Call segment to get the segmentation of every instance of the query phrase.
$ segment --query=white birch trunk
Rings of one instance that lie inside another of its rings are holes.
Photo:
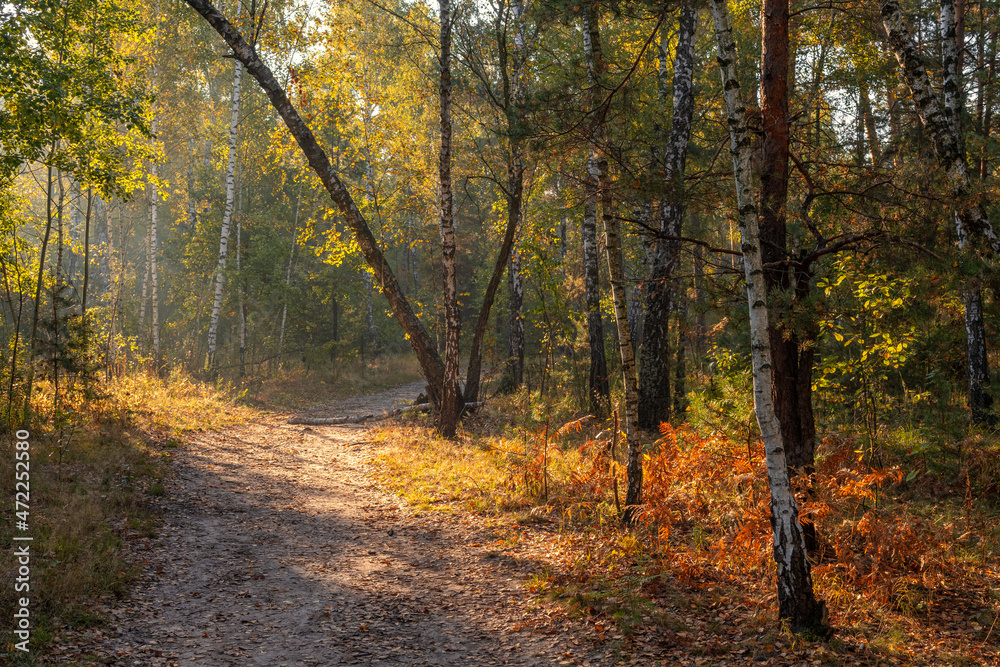
[[[218,265],[216,269],[215,290],[208,337],[207,366],[214,374],[217,368],[216,354],[217,348],[217,335],[222,304],[228,244],[235,192],[235,173],[238,131],[240,113],[242,64],[238,61],[234,64],[234,77],[231,120],[229,135],[229,147],[226,177],[226,200],[220,237],[220,245]]]
[[[715,27],[729,131],[738,209],[738,216],[748,297],[754,406],[764,445],[771,498],[771,520],[773,532],[773,553],[776,564],[780,617],[790,619],[794,630],[825,627],[825,606],[813,597],[810,569],[803,532],[798,517],[798,508],[790,483],[780,427],[774,408],[771,356],[768,327],[767,292],[760,248],[758,210],[751,180],[751,139],[736,69],[736,48],[728,18],[726,0],[711,0],[711,6]]]
[[[158,206],[159,194],[156,180],[158,176],[158,166],[155,161],[151,166],[150,197],[149,263],[150,269],[151,305],[151,327],[153,360],[153,368],[159,372],[161,355],[159,331],[158,273],[157,267],[158,233],[157,228]],[[153,136],[156,136],[158,121],[154,118],[151,129]]]
[[[140,310],[139,335],[141,344],[145,350],[147,343],[146,332],[146,327],[148,304],[149,286],[150,264],[151,257],[150,252],[151,244],[148,227],[144,245],[145,255],[143,277],[141,291],[141,305]]]
[[[915,108],[934,145],[939,164],[947,176],[960,220],[971,240],[975,240],[994,256],[1000,255],[1000,240],[984,211],[971,192],[972,186],[961,136],[954,131],[957,107],[949,111],[943,109],[931,85],[920,53],[909,34],[897,0],[880,0],[880,10],[890,43],[911,93]],[[958,103],[958,94],[953,90],[947,96],[953,105]],[[957,58],[952,54],[951,65],[955,65]],[[954,79],[948,88],[956,87]],[[954,49],[953,43],[947,49]]]
[[[989,204],[973,195],[961,127],[962,98],[953,0],[941,0],[940,22],[944,77],[944,105],[940,103],[931,85],[917,46],[910,36],[897,0],[880,0],[880,10],[889,39],[921,121],[931,136],[940,167],[946,172],[956,210],[954,218],[959,249],[968,253],[981,253],[995,259],[1000,253],[1000,237],[995,232],[986,213]],[[963,295],[967,341],[967,356],[969,371],[969,403],[974,423],[991,422],[996,418],[989,412],[993,401],[988,389],[990,374],[986,347],[980,282],[977,278],[965,287]]]
[[[590,356],[588,387],[591,411],[598,415],[604,414],[610,398],[610,391],[604,341],[603,323],[600,307],[599,278],[599,251],[597,245],[597,212],[600,171],[597,150],[592,144],[587,162],[587,173],[584,183],[584,210],[581,234],[583,250],[586,302]],[[599,19],[588,6],[583,15],[583,30],[584,50],[588,65],[587,71],[590,88],[590,107],[596,106],[598,73],[593,70],[601,61],[594,56],[594,48],[600,48],[599,40],[595,46],[593,37],[600,37],[596,23]],[[603,127],[595,127],[595,135],[602,134]],[[598,143],[597,135],[592,143]]]
[[[440,83],[439,87],[441,147],[439,159],[440,207],[440,227],[444,281],[443,292],[446,340],[442,401],[439,426],[443,436],[450,438],[455,437],[458,419],[464,405],[458,383],[461,317],[458,300],[454,214],[451,174],[452,159],[451,78],[450,58],[452,19],[450,0],[440,0]]]

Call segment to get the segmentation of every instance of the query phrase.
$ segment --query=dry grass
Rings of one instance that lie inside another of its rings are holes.
[[[162,480],[169,472],[168,462],[188,431],[222,429],[261,416],[261,409],[247,404],[246,391],[225,384],[209,385],[177,372],[165,379],[141,373],[89,387],[63,382],[58,411],[54,410],[53,386],[40,383],[32,403],[36,419],[30,430],[30,494],[31,576],[32,654],[27,656],[12,649],[10,625],[4,623],[0,664],[33,664],[34,657],[64,629],[78,630],[105,624],[94,603],[113,600],[126,595],[140,568],[129,556],[129,544],[155,538],[158,524],[158,503],[165,491]],[[310,373],[292,371],[266,381],[256,404],[276,408],[378,390],[418,377],[415,361],[404,358],[380,360],[368,365],[349,363]],[[15,608],[12,499],[0,528],[0,610]],[[5,462],[0,480],[0,497],[14,499],[14,441],[8,437],[0,441],[0,458]],[[322,395],[317,395],[316,383],[326,383]]]
[[[926,472],[913,476],[909,467],[868,465],[856,439],[831,437],[821,445],[812,494],[803,507],[816,521],[822,545],[813,573],[817,595],[827,600],[837,636],[828,643],[783,634],[775,620],[776,604],[763,452],[719,433],[701,433],[691,428],[669,429],[649,447],[645,465],[645,507],[639,527],[624,532],[615,524],[614,479],[624,490],[624,466],[611,460],[608,424],[573,421],[545,425],[547,410],[527,410],[508,397],[475,418],[456,442],[443,441],[421,423],[386,425],[381,432],[380,470],[384,483],[424,510],[459,508],[496,515],[502,540],[539,565],[527,588],[537,595],[562,600],[567,612],[603,629],[612,623],[628,645],[666,637],[678,645],[698,627],[718,640],[695,642],[688,648],[718,664],[742,664],[751,659],[774,659],[773,664],[879,664],[886,661],[922,665],[983,664],[1000,660],[1000,558],[996,507],[978,496],[996,486],[981,469],[996,469],[997,445],[979,441],[965,444],[964,484],[935,483],[945,491],[928,500],[919,491],[935,485]],[[724,659],[717,651],[743,651]]]

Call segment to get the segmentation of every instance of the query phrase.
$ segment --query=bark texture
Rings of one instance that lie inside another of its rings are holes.
[[[789,82],[790,66],[789,43],[789,0],[764,0],[761,17],[762,31],[761,82],[760,89],[762,136],[760,176],[761,187],[759,217],[762,259],[764,264],[777,267],[764,271],[768,291],[783,293],[796,300],[807,297],[809,288],[809,276],[797,270],[790,271],[785,263],[788,258],[786,207],[788,194],[790,151]],[[815,432],[810,391],[802,392],[803,387],[811,389],[812,361],[811,345],[793,325],[782,321],[784,313],[773,311],[769,330],[775,406],[781,425],[786,460],[793,474],[810,473],[814,467]]]
[[[254,47],[247,43],[237,29],[207,0],[187,0],[188,4],[221,35],[232,50],[235,58],[244,65],[260,86],[302,150],[310,166],[315,172],[348,223],[366,260],[373,270],[380,289],[387,299],[395,317],[407,335],[420,363],[434,402],[440,404],[444,378],[444,365],[435,348],[432,340],[410,306],[368,225],[350,194],[338,177],[328,158],[270,70],[258,56]]]
[[[738,214],[750,317],[751,353],[755,411],[764,443],[771,500],[771,520],[774,537],[774,558],[777,568],[777,583],[780,618],[789,620],[794,631],[817,630],[826,633],[825,605],[814,598],[809,561],[795,498],[791,488],[782,439],[782,432],[773,401],[772,386],[771,349],[768,332],[767,287],[763,267],[757,205],[751,183],[751,139],[736,70],[736,48],[727,13],[726,0],[711,0],[711,6],[718,45],[718,62],[721,70],[737,196]]]
[[[443,293],[445,311],[446,335],[443,394],[439,426],[443,436],[449,438],[455,437],[459,414],[462,408],[458,383],[460,330],[461,322],[458,300],[455,248],[454,214],[451,175],[452,150],[451,93],[451,79],[450,56],[452,18],[449,0],[440,0],[440,80],[439,84],[441,145],[439,161],[440,211],[440,230],[442,242],[443,276],[444,280]]]
[[[622,516],[622,522],[627,525],[633,524],[642,501],[643,474],[642,465],[642,450],[638,432],[638,381],[626,300],[626,286],[622,264],[618,221],[613,212],[607,163],[602,163],[602,215],[606,237],[606,250],[622,366],[623,382],[625,390],[625,430],[627,449],[627,486],[625,506]]]
[[[151,307],[152,364],[157,373],[161,366],[161,355],[159,329],[159,292],[157,255],[158,251],[158,215],[159,193],[157,181],[158,175],[158,166],[154,160],[151,166],[150,197],[149,261],[150,265]],[[157,122],[155,118],[152,124],[152,132],[155,138],[157,128]]]
[[[673,278],[679,265],[680,247],[678,240],[657,240],[651,254],[649,277],[644,283],[645,309],[642,346],[640,352],[638,424],[643,429],[654,431],[670,417],[670,365],[671,359],[669,325],[670,313],[674,309],[675,293]],[[694,43],[697,13],[692,0],[682,0],[677,43],[673,67],[673,107],[671,129],[663,150],[662,163],[665,190],[660,209],[659,231],[667,236],[678,237],[682,235],[684,211],[684,175],[694,107],[693,79],[694,67]],[[667,48],[665,40],[661,44],[661,63],[665,62]]]
[[[927,72],[916,45],[910,36],[897,0],[880,0],[880,10],[890,45],[897,59],[917,112],[933,143],[939,164],[948,179],[959,220],[972,242],[976,244],[974,250],[988,252],[995,256],[1000,253],[1000,240],[984,212],[985,206],[971,193],[971,181],[961,138],[953,131],[952,114],[947,115],[930,83]]]
[[[931,137],[940,167],[947,175],[955,211],[954,222],[960,251],[974,255],[983,255],[994,260],[1000,253],[1000,241],[985,212],[989,204],[974,195],[966,157],[961,124],[962,104],[954,0],[941,0],[940,21],[943,35],[942,46],[944,101],[942,106],[931,85],[917,46],[911,38],[897,0],[880,0],[880,10],[891,46],[899,64],[921,122]],[[969,374],[969,405],[974,423],[987,423],[996,420],[990,411],[993,400],[989,390],[989,372],[979,279],[974,277],[963,289]]]
[[[237,145],[241,100],[241,83],[243,66],[242,62],[238,61],[234,64],[234,76],[231,120],[229,132],[229,145],[226,175],[226,199],[220,235],[219,257],[216,271],[213,303],[208,334],[206,367],[214,374],[218,367],[216,358],[218,330],[222,304],[231,220],[234,206],[235,188],[235,175],[237,152]]]
[[[603,323],[600,308],[599,275],[599,253],[597,245],[597,212],[600,175],[599,158],[596,146],[602,140],[603,124],[599,110],[593,130],[592,147],[587,162],[587,172],[584,184],[584,215],[581,229],[585,282],[585,296],[590,354],[588,386],[591,411],[598,416],[604,415],[611,400],[604,340]],[[596,111],[600,77],[595,68],[601,66],[599,31],[597,25],[600,2],[590,1],[584,14],[583,33],[585,54],[588,62],[588,75],[592,111]]]

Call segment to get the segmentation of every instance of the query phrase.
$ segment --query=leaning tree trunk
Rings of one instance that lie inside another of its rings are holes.
[[[584,258],[585,292],[590,353],[589,379],[588,386],[591,412],[599,416],[604,414],[610,401],[610,390],[604,342],[603,323],[600,308],[599,275],[599,253],[597,243],[597,213],[600,172],[599,161],[596,147],[592,146],[587,162],[587,173],[584,185],[584,213],[581,231]],[[589,63],[600,65],[600,59],[593,57],[593,36],[600,33],[596,26],[599,2],[590,2],[584,14],[583,34],[585,51]],[[599,97],[599,77],[589,64],[588,69],[588,80],[590,87],[590,104],[593,111]]]
[[[670,349],[669,320],[675,294],[673,280],[680,261],[679,242],[675,239],[657,239],[652,257],[649,276],[644,285],[646,307],[640,356],[638,425],[647,430],[657,430],[660,423],[668,419],[670,408]],[[684,213],[684,175],[694,107],[693,75],[694,65],[694,43],[697,13],[692,0],[683,0],[681,7],[677,45],[673,68],[673,110],[671,130],[663,152],[662,164],[666,189],[660,211],[659,231],[669,237],[681,236]],[[665,39],[660,51],[666,52]]]
[[[782,439],[782,430],[774,409],[767,301],[768,294],[763,267],[757,207],[751,183],[751,139],[736,70],[736,47],[728,18],[726,0],[712,0],[711,4],[718,47],[718,62],[720,67],[730,136],[730,149],[732,154],[749,310],[751,354],[755,410],[764,444],[771,501],[771,521],[774,538],[773,553],[777,569],[779,616],[790,621],[793,631],[818,630],[826,632],[825,604],[814,597],[808,556],[796,501],[791,487]]]
[[[408,336],[429,386],[432,401],[440,405],[444,381],[444,365],[426,329],[420,322],[402,291],[371,230],[352,197],[337,175],[327,156],[268,67],[258,56],[254,47],[246,42],[237,29],[207,0],[187,0],[188,4],[222,36],[233,52],[233,57],[244,65],[260,86],[300,147],[308,162],[345,218],[353,232],[363,255],[373,270],[378,284],[400,326]]]
[[[443,390],[439,426],[442,435],[447,438],[455,438],[457,422],[464,405],[459,391],[459,352],[461,321],[458,299],[455,248],[454,214],[451,176],[452,150],[451,93],[451,80],[450,55],[452,20],[450,0],[440,0],[440,112],[441,146],[439,164],[440,204],[440,225],[442,244],[444,287],[443,295],[445,308],[446,336]]]
[[[241,83],[243,63],[238,59],[234,65],[234,76],[228,156],[226,175],[226,199],[220,236],[219,257],[216,272],[214,296],[208,335],[206,366],[212,374],[217,373],[218,365],[216,357],[217,347],[217,337],[223,298],[223,287],[225,280],[225,270],[228,252],[228,245],[235,193],[235,174],[241,98]]]
[[[931,85],[919,51],[909,34],[897,0],[880,0],[880,10],[892,49],[898,61],[918,114],[933,143],[939,166],[946,173],[956,211],[954,217],[960,250],[973,254],[983,253],[994,260],[1000,253],[1000,241],[986,214],[989,202],[973,193],[960,127],[962,109],[957,66],[958,55],[955,40],[954,6],[951,0],[941,0],[941,16],[945,37],[942,41],[945,76],[945,104],[943,109]],[[985,344],[985,332],[981,304],[981,288],[975,280],[965,287],[964,294],[969,374],[969,403],[974,423],[991,422],[994,418],[990,411],[992,400],[989,390],[989,370]]]

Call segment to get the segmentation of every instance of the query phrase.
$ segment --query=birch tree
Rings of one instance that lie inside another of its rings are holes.
[[[669,417],[670,397],[670,341],[669,322],[674,292],[673,277],[679,265],[680,245],[676,238],[682,235],[684,212],[684,175],[694,107],[694,48],[697,13],[692,0],[683,0],[680,10],[677,44],[673,64],[672,90],[673,104],[671,128],[662,150],[662,163],[656,166],[663,169],[665,190],[660,207],[658,229],[666,238],[656,240],[650,263],[649,274],[643,285],[645,308],[639,375],[638,422],[642,428],[654,431]],[[663,28],[660,49],[661,81],[666,78],[665,73],[668,47],[667,31]],[[661,99],[666,97],[665,85],[661,85]]]
[[[213,373],[217,372],[218,365],[216,357],[219,322],[222,305],[230,226],[234,206],[235,184],[235,174],[241,101],[241,83],[243,64],[238,58],[234,63],[233,90],[231,109],[231,119],[229,131],[229,144],[226,174],[226,199],[220,235],[219,255],[215,279],[214,295],[208,335],[206,367]]]
[[[150,274],[151,304],[151,327],[153,363],[153,368],[159,371],[161,364],[161,358],[159,326],[158,268],[157,263],[158,239],[158,205],[159,201],[158,176],[158,165],[155,157],[151,164],[151,169],[149,181],[150,195],[150,216],[148,260]],[[158,126],[155,118],[152,124],[152,133],[155,138]]]
[[[880,0],[880,11],[890,44],[898,62],[918,115],[933,144],[939,165],[947,177],[955,210],[953,217],[959,249],[968,255],[983,254],[993,259],[1000,255],[1000,238],[993,228],[986,213],[989,203],[973,194],[961,128],[962,104],[955,21],[954,0],[941,0],[942,49],[944,72],[944,106],[939,102],[918,49],[910,35],[897,0]],[[969,404],[974,423],[993,422],[995,418],[990,411],[993,400],[989,390],[990,379],[982,303],[981,277],[975,275],[963,289],[969,377]]]
[[[624,421],[627,447],[627,486],[625,507],[621,518],[624,524],[631,524],[642,501],[642,456],[638,433],[638,384],[630,325],[629,327],[626,290],[619,237],[619,224],[614,212],[609,166],[606,159],[602,159],[598,151],[607,142],[602,112],[598,112],[592,134],[592,142],[587,164],[588,173],[586,206],[590,206],[585,215],[595,216],[598,192],[601,199],[601,208],[606,240],[605,247],[620,349],[625,397]],[[589,81],[593,87],[599,88],[605,68],[600,30],[600,3],[595,0],[588,7],[584,15],[584,43]]]
[[[610,390],[604,342],[603,322],[600,307],[599,276],[599,253],[597,243],[597,211],[601,171],[597,146],[602,138],[603,128],[602,109],[598,109],[600,72],[594,69],[603,66],[599,42],[594,43],[595,36],[599,38],[598,22],[600,5],[599,0],[590,0],[584,9],[583,18],[583,30],[584,50],[588,65],[587,72],[589,107],[595,117],[584,182],[584,211],[581,229],[585,282],[585,297],[590,355],[588,390],[591,411],[596,415],[604,415],[610,398]]]
[[[711,8],[718,47],[718,54],[730,139],[742,250],[749,310],[751,361],[755,412],[764,444],[771,501],[771,522],[773,533],[773,554],[777,569],[777,587],[780,617],[789,621],[793,630],[827,631],[825,604],[814,597],[807,550],[786,462],[781,429],[774,407],[767,293],[762,257],[757,204],[752,184],[751,161],[752,144],[736,69],[737,55],[725,0],[711,0]]]
[[[443,390],[440,421],[440,429],[443,436],[450,438],[455,436],[458,418],[463,407],[458,381],[461,319],[459,311],[455,251],[454,213],[451,174],[452,159],[451,82],[451,51],[452,17],[450,0],[440,0],[440,81],[439,85],[441,146],[439,167],[440,189],[440,228],[441,232],[444,288],[443,293],[445,311],[446,335]]]

